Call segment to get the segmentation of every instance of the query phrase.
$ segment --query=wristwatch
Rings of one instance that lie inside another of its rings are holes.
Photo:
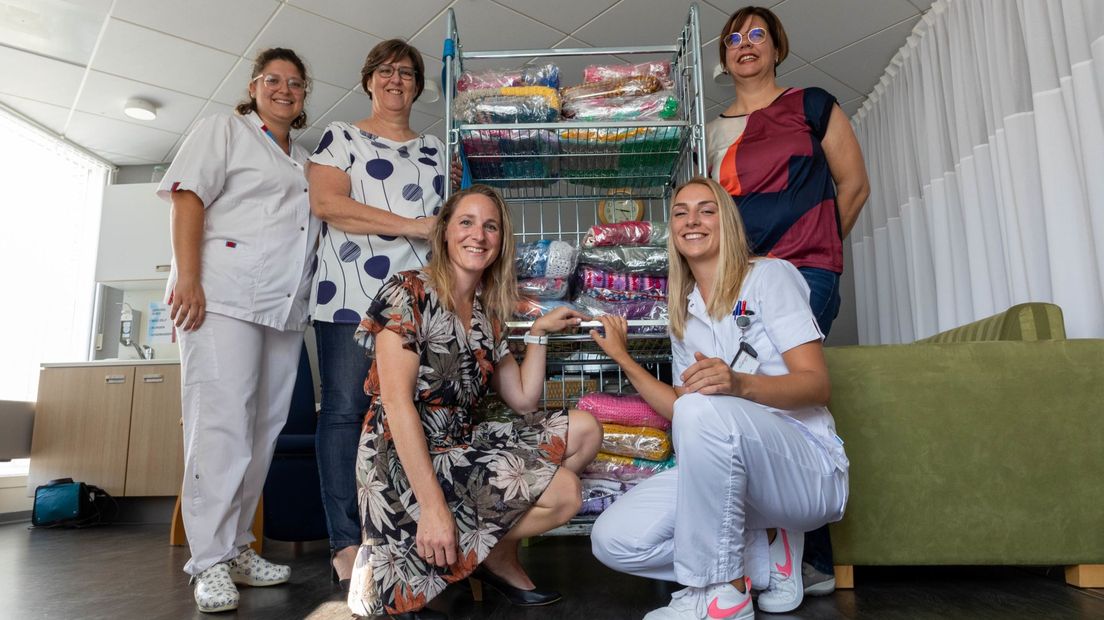
[[[529,332],[526,332],[523,337],[524,344],[548,345],[548,335],[541,336],[537,336],[533,335]]]

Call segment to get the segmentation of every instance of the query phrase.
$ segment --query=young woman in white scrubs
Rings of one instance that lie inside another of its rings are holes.
[[[674,386],[664,384],[635,362],[627,351],[626,322],[618,317],[600,317],[605,333],[590,332],[598,344],[621,367],[646,402],[672,422],[677,466],[637,485],[601,515],[591,533],[594,555],[611,568],[636,575],[678,582],[689,587],[674,593],[669,605],[650,612],[645,618],[752,618],[751,588],[765,588],[758,601],[761,611],[785,612],[802,603],[801,564],[803,532],[841,518],[848,495],[848,462],[826,406],[831,391],[817,324],[808,304],[809,290],[798,270],[784,260],[751,257],[741,220],[729,194],[714,181],[696,177],[677,191],[670,213],[670,320]]]
[[[202,613],[236,609],[239,597],[235,584],[266,586],[287,582],[291,569],[266,561],[251,550],[251,526],[279,432],[286,421],[306,323],[313,257],[320,224],[311,216],[303,167],[309,153],[291,140],[290,132],[307,124],[303,108],[309,85],[305,65],[292,50],[276,48],[263,51],[256,59],[248,86],[249,100],[237,106],[237,114],[204,118],[188,136],[157,190],[159,195],[172,203],[173,264],[167,291],[173,320],[180,331],[185,469],[181,502],[183,519],[192,556],[184,570],[193,576],[195,602]]]

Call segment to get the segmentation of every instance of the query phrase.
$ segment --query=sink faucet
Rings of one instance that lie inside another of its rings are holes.
[[[131,340],[130,345],[135,349],[138,354],[140,359],[146,360],[150,360],[154,359],[154,352],[151,346],[147,345],[139,345],[135,342]]]

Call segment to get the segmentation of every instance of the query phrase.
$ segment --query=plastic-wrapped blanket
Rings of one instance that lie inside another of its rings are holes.
[[[522,86],[493,89],[470,90],[458,94],[453,103],[454,115],[463,123],[521,123],[552,122],[558,119],[560,112],[560,102],[556,89],[539,86]]]
[[[555,300],[564,298],[568,294],[569,284],[568,279],[560,277],[553,278],[543,277],[524,279],[518,281],[518,293],[523,296],[543,300]]]
[[[603,97],[572,100],[563,102],[561,111],[564,118],[586,122],[645,120],[672,120],[678,116],[679,102],[672,92],[667,90],[636,97]]]
[[[603,438],[600,450],[605,453],[655,461],[662,461],[671,455],[671,441],[668,433],[655,428],[642,426],[632,427],[607,423],[603,425]]]
[[[567,307],[574,310],[580,310],[572,303],[567,301],[557,300],[544,300],[527,297],[523,297],[517,302],[514,315],[521,320],[534,320],[558,307]]]
[[[667,302],[647,299],[641,299],[618,302],[607,302],[596,299],[584,292],[576,296],[573,303],[578,310],[591,316],[613,315],[622,317],[628,320],[669,320]],[[629,326],[630,333],[658,333],[666,331],[666,327],[654,326]]]
[[[575,247],[564,241],[544,239],[536,242],[518,244],[516,248],[516,276],[520,279],[543,277],[552,278],[563,278],[572,274],[575,269],[578,252]]]
[[[666,247],[668,236],[668,228],[665,222],[637,221],[627,221],[618,223],[593,225],[587,232],[582,242],[582,247],[587,248],[626,245],[644,245],[660,247]]]
[[[622,495],[627,491],[625,483],[608,480],[596,479],[583,479],[582,484],[582,505],[578,514],[584,515],[591,514],[600,514]]]
[[[490,70],[478,72],[464,72],[458,77],[456,85],[457,91],[462,92],[481,89],[488,89],[512,86],[543,86],[558,89],[560,85],[559,69],[554,63],[538,66],[528,66],[520,69],[506,70]]]
[[[600,247],[584,248],[578,255],[578,263],[593,266],[607,271],[658,274],[666,274],[669,269],[668,253],[666,247],[640,246],[608,246]]]
[[[581,289],[602,288],[621,291],[650,292],[658,292],[666,294],[667,288],[667,278],[654,275],[612,272],[585,265],[580,267],[577,276]]]
[[[599,422],[634,427],[648,427],[666,431],[670,429],[671,425],[670,421],[660,415],[641,397],[637,395],[620,395],[601,393],[592,393],[584,396],[579,400],[577,407],[582,410],[590,412]]]
[[[620,291],[598,287],[583,289],[581,293],[601,302],[612,303],[618,303],[632,301],[650,301],[667,302],[667,294],[656,291]]]
[[[652,461],[644,459],[633,458],[599,452],[595,459],[585,469],[580,478],[612,480],[629,484],[634,484],[648,478],[657,473],[674,467],[676,461],[673,455],[662,461]]]
[[[602,82],[607,80],[644,75],[651,75],[656,77],[664,84],[664,88],[671,88],[672,83],[670,79],[671,65],[670,61],[648,61],[637,64],[599,65],[590,65],[584,68],[584,82]]]
[[[657,92],[663,88],[662,82],[655,75],[633,75],[624,77],[614,78],[597,82],[588,82],[561,89],[561,95],[564,101],[574,102],[588,99],[601,98],[612,98],[635,97]]]

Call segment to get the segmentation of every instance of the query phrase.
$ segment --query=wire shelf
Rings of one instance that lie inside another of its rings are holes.
[[[500,188],[507,199],[544,200],[555,198],[603,197],[611,189],[624,190],[637,197],[661,197],[673,183],[692,133],[689,122],[677,121],[660,123],[588,123],[574,122],[533,124],[460,125],[458,135],[474,182],[484,183]]]

